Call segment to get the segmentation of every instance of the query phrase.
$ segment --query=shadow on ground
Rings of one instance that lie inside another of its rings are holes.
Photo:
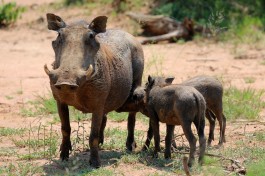
[[[82,152],[76,153],[70,157],[68,161],[54,160],[50,161],[52,162],[43,166],[43,169],[46,175],[80,175],[89,173],[93,172],[96,168],[91,167],[89,163],[90,152],[88,151],[84,151],[86,152]],[[102,168],[103,169],[108,166],[115,165],[119,160],[125,153],[122,151],[109,151],[101,150],[100,152]]]

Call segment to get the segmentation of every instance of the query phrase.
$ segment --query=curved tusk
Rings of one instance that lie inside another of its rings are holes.
[[[86,74],[87,78],[90,78],[91,74],[92,76],[93,70],[93,66],[90,64],[89,68],[87,69]]]
[[[47,66],[47,64],[44,65],[44,70],[48,76],[50,75],[50,71]]]

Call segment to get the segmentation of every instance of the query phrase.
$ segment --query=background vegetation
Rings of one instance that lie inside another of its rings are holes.
[[[187,17],[192,19],[199,24],[204,25],[212,30],[217,30],[218,33],[223,31],[227,31],[226,35],[222,35],[222,39],[231,39],[231,37],[237,38],[243,40],[247,43],[246,39],[255,42],[262,39],[261,34],[265,29],[265,0],[255,0],[251,1],[245,0],[206,0],[202,1],[190,0],[180,0],[176,1],[172,0],[154,0],[155,4],[156,3],[155,8],[151,12],[152,14],[159,15],[165,15],[180,21]]]
[[[20,17],[21,13],[25,11],[25,9],[26,8],[17,6],[15,2],[6,3],[5,4],[3,0],[0,5],[0,27],[3,26],[7,26],[17,21],[18,18]]]

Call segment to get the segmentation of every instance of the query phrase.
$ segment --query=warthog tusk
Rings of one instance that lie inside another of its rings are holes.
[[[49,77],[50,72],[49,68],[48,70],[47,64],[44,65],[44,70]]]
[[[89,68],[87,69],[86,74],[87,78],[90,78],[91,74],[92,76],[93,70],[93,66],[90,64]]]

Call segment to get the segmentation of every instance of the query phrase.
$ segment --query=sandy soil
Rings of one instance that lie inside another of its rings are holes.
[[[44,63],[51,64],[54,59],[54,53],[51,46],[51,41],[56,38],[56,33],[47,29],[45,18],[45,14],[51,11],[47,4],[53,2],[52,0],[43,0],[34,2],[30,0],[18,0],[16,4],[27,6],[27,10],[17,24],[9,28],[0,30],[0,127],[10,127],[14,128],[25,127],[31,122],[37,121],[33,118],[22,118],[19,112],[21,107],[25,105],[28,101],[35,99],[37,95],[44,95],[49,93],[49,80],[43,69]],[[223,81],[225,87],[234,86],[240,89],[250,87],[256,89],[264,89],[265,77],[265,65],[263,64],[265,60],[265,46],[261,47],[242,45],[235,47],[234,45],[226,43],[217,43],[201,40],[199,41],[187,42],[183,44],[173,43],[162,43],[154,45],[143,45],[146,62],[154,61],[155,64],[145,70],[145,76],[149,74],[162,74],[171,76],[175,76],[175,83],[179,83],[187,78],[203,74],[215,76],[219,78]],[[83,17],[87,14],[76,8],[70,9],[59,9],[55,11],[68,21]],[[227,136],[228,142],[236,133],[243,133],[242,128],[245,124],[240,126],[228,124],[227,129]],[[120,27],[126,31],[129,27],[125,25],[119,25],[119,22],[115,23],[115,19],[110,19],[109,27]],[[249,130],[264,130],[264,125],[259,126],[259,124],[244,126]],[[96,14],[92,12],[87,18],[91,20]],[[137,126],[142,129],[140,122],[137,122]],[[253,83],[248,83],[248,79],[254,80]],[[265,119],[263,112],[261,120]],[[126,127],[126,122],[122,125],[118,125]],[[233,145],[229,142],[224,145]],[[108,11],[102,13],[110,13]],[[238,128],[242,130],[234,130]],[[239,56],[241,57],[235,60]]]

